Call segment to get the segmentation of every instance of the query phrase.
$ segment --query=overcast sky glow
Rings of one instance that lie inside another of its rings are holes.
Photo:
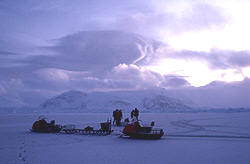
[[[96,0],[78,0],[74,1],[64,0],[55,1],[47,0],[40,1],[26,0],[0,0],[0,7],[0,89],[1,93],[17,92],[23,87],[22,91],[57,92],[69,89],[95,90],[124,89],[135,89],[151,87],[170,87],[169,79],[175,78],[180,85],[204,86],[214,81],[233,82],[250,78],[250,23],[249,19],[250,11],[250,0],[154,0],[130,0],[124,1],[110,0],[106,1]],[[80,31],[117,31],[130,32],[144,37],[137,40],[134,46],[133,35],[102,33],[85,33]],[[162,42],[155,50],[150,42],[142,38]],[[119,50],[109,50],[117,46]],[[104,56],[99,58],[99,54],[105,54]],[[92,36],[96,37],[95,41]]]

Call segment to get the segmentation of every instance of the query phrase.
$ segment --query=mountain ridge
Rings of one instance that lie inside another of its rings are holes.
[[[191,108],[181,102],[182,101],[167,96],[167,94],[161,92],[149,90],[144,90],[142,91],[123,91],[101,92],[92,92],[87,94],[83,92],[77,91],[71,91],[65,92],[44,102],[40,106],[42,110],[50,110],[69,111],[73,110],[82,111],[111,111],[117,108],[125,111],[129,111],[136,107],[144,111],[169,111],[187,110]],[[77,97],[73,101],[72,97]]]

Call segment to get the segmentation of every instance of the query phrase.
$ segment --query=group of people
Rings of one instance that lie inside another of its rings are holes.
[[[131,111],[131,119],[136,119],[136,121],[138,121],[139,113],[139,111],[136,107],[135,109]]]
[[[115,122],[117,126],[120,126],[121,124],[122,114],[122,110],[120,109],[121,110],[117,109],[114,111],[113,112],[113,116],[114,120],[113,121],[113,125]]]
[[[113,119],[114,117],[113,121],[113,125],[117,124],[115,125],[117,126],[121,126],[121,120],[123,116],[122,114],[122,110],[117,109],[113,111]],[[139,110],[136,108],[132,110],[130,114],[131,120],[133,122],[139,121],[138,120],[139,114]],[[127,118],[124,120],[125,124],[129,123],[129,118]]]

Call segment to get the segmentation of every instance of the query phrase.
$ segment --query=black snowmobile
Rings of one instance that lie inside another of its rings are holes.
[[[55,121],[53,120],[49,123],[48,124],[44,117],[38,117],[40,118],[36,121],[34,123],[31,130],[33,132],[49,133],[59,133],[61,131],[62,127],[59,125],[55,125]]]

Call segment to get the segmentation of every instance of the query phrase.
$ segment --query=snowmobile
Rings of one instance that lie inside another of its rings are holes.
[[[151,126],[141,126],[139,122],[140,121],[136,121],[136,122],[129,124],[127,124],[123,130],[123,135],[120,137],[127,137],[141,139],[160,139],[164,134],[163,129],[153,129],[153,127]]]
[[[45,119],[47,118],[43,117],[40,116],[37,121],[34,122],[31,130],[33,132],[49,133],[59,133],[61,131],[62,127],[59,125],[55,125],[55,121],[53,120],[49,123],[48,124],[46,120]]]

